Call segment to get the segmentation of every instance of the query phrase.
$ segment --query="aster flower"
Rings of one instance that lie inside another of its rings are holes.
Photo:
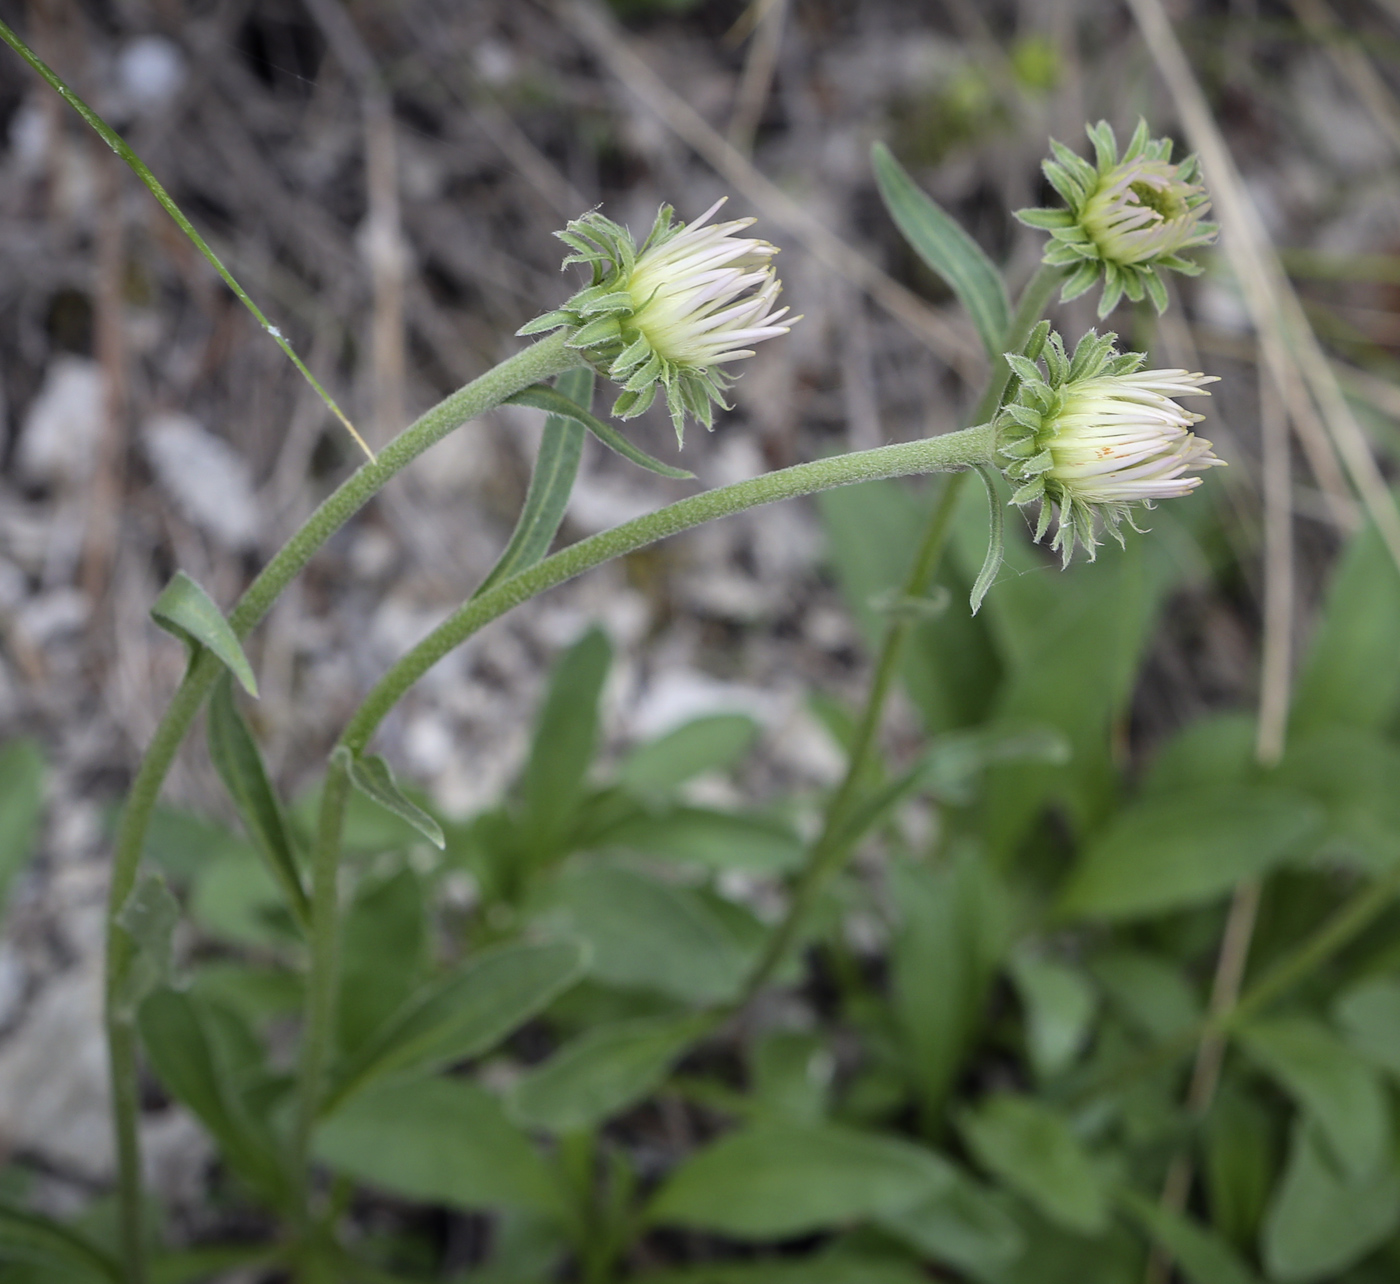
[[[733,379],[723,366],[754,355],[751,344],[788,332],[787,307],[773,310],[781,286],[769,261],[778,249],[765,241],[734,235],[756,221],[748,218],[706,225],[723,203],[722,199],[689,226],[675,220],[672,206],[661,206],[651,231],[639,250],[629,231],[595,210],[571,222],[558,236],[574,251],[563,264],[584,263],[592,269],[592,282],[560,308],[529,323],[519,333],[532,334],[567,326],[569,346],[582,351],[591,364],[623,387],[611,413],[626,420],[641,414],[663,389],[679,441],[687,413],[710,429],[715,405],[728,409],[723,393]]]
[[[1149,296],[1160,314],[1167,306],[1167,294],[1158,271],[1168,269],[1195,276],[1201,269],[1180,252],[1215,240],[1217,224],[1202,221],[1211,204],[1199,178],[1199,161],[1195,155],[1173,164],[1171,139],[1150,139],[1146,121],[1141,121],[1120,161],[1114,131],[1106,121],[1086,129],[1095,149],[1096,163],[1092,165],[1052,138],[1053,159],[1042,163],[1046,178],[1067,203],[1068,209],[1027,209],[1016,212],[1020,222],[1052,233],[1044,263],[1075,268],[1063,287],[1062,300],[1085,294],[1102,275],[1104,287],[1097,314],[1107,316],[1125,292],[1133,302]]]
[[[1208,394],[1203,387],[1217,378],[1176,369],[1142,371],[1143,353],[1119,354],[1113,346],[1117,335],[1088,332],[1069,358],[1059,335],[1052,333],[1042,349],[1048,377],[1034,359],[1040,345],[1007,357],[1020,383],[1013,399],[1001,409],[997,422],[1000,453],[1011,461],[1004,470],[1016,489],[1011,502],[1020,505],[1040,502],[1035,541],[1045,536],[1053,512],[1058,525],[1051,545],[1068,565],[1077,542],[1094,559],[1097,544],[1096,519],[1122,544],[1121,522],[1137,529],[1132,516],[1135,505],[1151,508],[1155,500],[1183,496],[1201,484],[1201,476],[1187,474],[1225,463],[1213,455],[1211,443],[1189,431],[1203,417],[1182,409],[1173,398]]]

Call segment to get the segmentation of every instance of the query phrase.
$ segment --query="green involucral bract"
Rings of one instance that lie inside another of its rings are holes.
[[[592,282],[561,307],[534,320],[518,331],[523,335],[566,327],[568,346],[581,352],[596,369],[623,386],[611,413],[626,420],[641,414],[663,389],[679,441],[687,414],[711,428],[715,404],[727,409],[724,392],[734,378],[721,367],[754,354],[750,345],[786,332],[796,317],[783,321],[789,309],[773,309],[781,286],[769,261],[778,249],[767,242],[734,235],[756,220],[742,219],[705,226],[722,204],[720,200],[690,226],[675,221],[673,208],[664,204],[640,250],[628,230],[594,210],[571,222],[557,235],[574,251],[563,264],[584,263],[592,269]]]
[[[1044,537],[1054,510],[1058,525],[1051,545],[1068,565],[1077,542],[1093,560],[1097,546],[1096,517],[1122,545],[1122,521],[1136,529],[1131,513],[1136,505],[1152,508],[1154,500],[1182,496],[1199,486],[1203,478],[1186,474],[1225,463],[1212,454],[1212,443],[1189,431],[1203,417],[1184,410],[1172,398],[1208,394],[1203,386],[1217,378],[1179,369],[1142,371],[1143,353],[1117,353],[1113,332],[1101,336],[1091,330],[1068,357],[1061,336],[1051,332],[1041,352],[1038,344],[1025,354],[1006,354],[1020,385],[995,420],[1000,453],[1010,461],[1003,470],[1015,488],[1012,504],[1040,503],[1035,539]],[[1047,375],[1033,357],[1043,355]]]
[[[1164,268],[1196,276],[1201,267],[1180,255],[1183,250],[1213,242],[1219,226],[1203,220],[1211,205],[1200,179],[1198,158],[1194,155],[1172,164],[1172,139],[1151,139],[1146,122],[1141,120],[1121,160],[1113,130],[1105,120],[1086,129],[1097,156],[1093,165],[1052,138],[1053,159],[1043,162],[1044,175],[1068,205],[1067,209],[1023,209],[1015,215],[1021,222],[1052,234],[1043,262],[1073,269],[1063,288],[1062,301],[1084,294],[1102,277],[1104,284],[1097,315],[1105,317],[1125,293],[1133,302],[1149,296],[1160,314],[1166,308],[1168,295],[1159,273]]]

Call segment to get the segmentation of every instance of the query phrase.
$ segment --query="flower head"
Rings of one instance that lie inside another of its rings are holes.
[[[1098,542],[1095,531],[1096,516],[1122,545],[1121,521],[1135,527],[1131,513],[1137,503],[1151,509],[1155,500],[1183,496],[1201,484],[1202,478],[1189,473],[1225,463],[1213,455],[1211,443],[1189,431],[1203,417],[1184,410],[1173,399],[1189,395],[1208,395],[1203,386],[1217,378],[1178,369],[1142,371],[1143,354],[1120,354],[1114,349],[1115,335],[1089,332],[1068,357],[1059,335],[1051,333],[1043,351],[1048,378],[1031,355],[1007,354],[1020,383],[1014,399],[1004,406],[997,421],[1001,454],[1011,460],[1004,472],[1017,488],[1011,502],[1023,505],[1040,501],[1035,540],[1045,536],[1053,510],[1058,526],[1051,545],[1068,565],[1077,541],[1093,560]]]
[[[1124,293],[1135,302],[1148,295],[1161,313],[1168,302],[1159,268],[1196,275],[1201,268],[1181,255],[1181,251],[1213,242],[1219,227],[1203,220],[1211,205],[1199,178],[1199,161],[1194,155],[1179,163],[1171,163],[1172,140],[1150,138],[1145,120],[1140,122],[1121,161],[1112,127],[1103,121],[1086,130],[1096,152],[1096,164],[1089,163],[1055,140],[1050,140],[1055,159],[1043,163],[1045,176],[1070,207],[1062,210],[1028,209],[1016,213],[1021,222],[1052,233],[1044,258],[1045,263],[1075,268],[1063,287],[1062,300],[1082,295],[1102,276],[1105,283],[1097,314],[1106,317]]]
[[[584,263],[592,268],[592,282],[560,308],[527,324],[521,335],[569,326],[568,345],[583,352],[591,364],[624,387],[611,413],[625,419],[641,414],[663,388],[679,440],[687,413],[711,428],[714,404],[728,409],[723,394],[733,377],[722,366],[753,355],[752,344],[787,332],[795,318],[784,321],[788,308],[773,310],[781,286],[769,261],[778,249],[765,241],[734,235],[756,220],[741,219],[705,226],[723,203],[722,199],[690,225],[674,221],[674,209],[662,205],[650,233],[639,250],[629,231],[595,211],[570,222],[559,236],[574,251],[563,263]]]

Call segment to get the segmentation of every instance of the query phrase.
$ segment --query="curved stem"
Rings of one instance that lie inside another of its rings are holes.
[[[885,628],[871,684],[848,755],[846,773],[826,809],[823,825],[794,888],[787,913],[770,937],[735,1007],[742,1008],[766,984],[782,962],[822,885],[843,863],[851,844],[843,839],[849,814],[859,799],[887,701],[913,624],[907,617],[894,617]],[[906,599],[926,596],[941,557],[963,477],[951,477],[929,517],[920,545],[901,592]],[[1064,275],[1063,269],[1041,264],[1024,289],[1003,338],[1004,351],[1021,350]],[[1001,404],[1012,375],[1008,362],[998,357],[973,417],[975,422],[991,421]]]
[[[181,684],[162,717],[133,781],[118,829],[108,901],[106,979],[108,1044],[119,1170],[118,1187],[127,1284],[145,1284],[137,1108],[135,1032],[116,1015],[115,994],[131,961],[132,942],[114,921],[134,886],[152,812],[177,750],[221,669],[220,661],[204,650],[194,656]],[[580,364],[578,355],[565,347],[562,335],[554,335],[526,348],[440,402],[390,443],[373,462],[366,463],[324,501],[250,585],[230,615],[229,622],[240,639],[248,634],[318,549],[398,472],[448,433],[523,388]]]
[[[959,471],[990,460],[994,441],[991,425],[982,425],[959,432],[843,455],[799,465],[690,497],[570,546],[469,601],[396,663],[370,692],[344,731],[339,742],[358,754],[396,702],[430,667],[484,626],[525,601],[592,568],[692,527],[761,505],[858,482],[930,472]]]

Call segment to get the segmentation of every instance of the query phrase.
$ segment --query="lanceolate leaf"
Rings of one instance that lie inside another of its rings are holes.
[[[208,714],[208,739],[212,759],[239,812],[249,836],[281,888],[295,916],[304,927],[309,921],[309,905],[299,872],[292,840],[279,802],[271,786],[257,746],[234,703],[231,687],[226,674],[215,686]]]
[[[972,318],[989,357],[996,361],[1000,355],[1010,314],[1006,288],[999,272],[972,238],[916,185],[883,143],[876,143],[872,150],[872,159],[882,198],[892,218],[920,257],[949,284]]]
[[[548,551],[567,508],[580,461],[585,427],[575,416],[549,415],[546,419],[526,499],[506,549],[476,591],[476,597],[504,579],[537,563]],[[594,377],[591,367],[564,372],[557,381],[557,391],[585,410],[591,409]]]
[[[694,479],[694,473],[666,465],[637,447],[618,430],[586,411],[558,389],[539,384],[522,390],[506,400],[511,403],[530,406],[573,419],[582,424],[603,444],[628,460],[658,475],[679,480]]]
[[[1187,1217],[1163,1207],[1158,1200],[1149,1198],[1125,1186],[1115,1193],[1119,1203],[1150,1237],[1169,1252],[1190,1284],[1257,1284],[1257,1278],[1231,1247],[1216,1234]]]
[[[0,1205],[0,1261],[19,1262],[64,1270],[76,1269],[119,1284],[123,1277],[119,1264],[104,1251],[67,1226],[41,1215]]]
[[[411,801],[400,789],[387,762],[377,755],[357,755],[343,745],[337,747],[331,758],[345,767],[352,785],[368,798],[414,827],[440,850],[445,849],[445,839],[442,829],[435,819]]]
[[[204,646],[224,663],[250,695],[257,697],[256,681],[249,663],[234,632],[217,606],[201,586],[183,571],[178,571],[150,609],[152,617],[159,626],[192,646]]]
[[[476,958],[420,990],[385,1027],[332,1072],[332,1081],[321,1111],[329,1115],[356,1092],[390,1073],[413,1071],[423,1073],[484,1052],[539,1011],[581,976],[586,961],[583,949],[575,942],[510,946]]]

